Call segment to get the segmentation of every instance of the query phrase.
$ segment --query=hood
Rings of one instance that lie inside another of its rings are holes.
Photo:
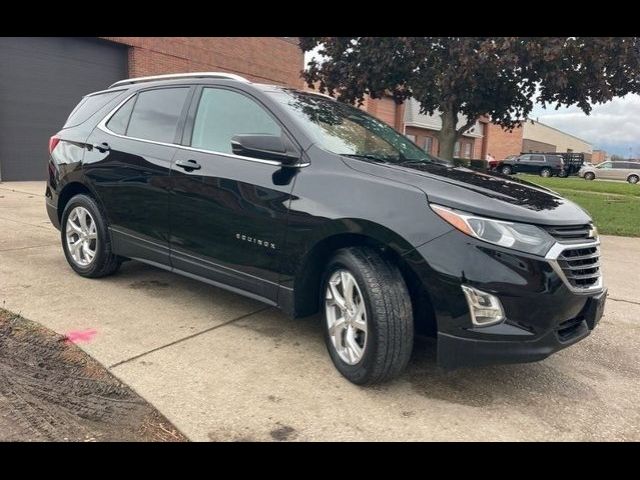
[[[365,160],[342,157],[343,161],[350,167],[361,172],[412,185],[423,190],[429,201],[435,203],[484,216],[506,220],[545,225],[573,225],[589,223],[591,219],[585,211],[574,203],[545,188],[534,185],[528,182],[511,178],[501,174],[475,171],[467,168],[420,162],[409,162],[401,164],[381,163]]]

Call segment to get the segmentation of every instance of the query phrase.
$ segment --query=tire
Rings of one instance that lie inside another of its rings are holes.
[[[72,269],[81,276],[89,278],[98,278],[112,274],[120,268],[123,258],[113,254],[111,240],[107,227],[107,222],[105,216],[94,199],[84,194],[80,194],[73,197],[67,204],[63,212],[61,223],[61,240],[65,256]],[[92,234],[86,235],[87,250],[95,252],[91,260],[83,247],[79,247],[76,251],[82,258],[78,259],[74,257],[70,243],[74,239],[80,239],[81,234],[77,232],[77,228],[81,223],[79,218],[84,214],[83,209],[88,215],[85,219],[85,223],[89,226],[87,230],[95,233],[95,242],[89,239]],[[73,236],[72,240],[68,240],[67,233],[68,228]],[[88,263],[82,263],[82,259]]]
[[[337,370],[352,383],[360,385],[380,383],[396,377],[403,372],[409,360],[413,347],[414,327],[412,305],[408,289],[398,268],[389,260],[384,258],[374,249],[367,247],[353,247],[339,250],[330,261],[323,276],[321,294],[321,304],[323,311],[324,336],[329,354]],[[353,308],[352,324],[343,330],[338,329],[332,330],[329,325],[332,319],[339,323],[339,315],[347,319],[347,313],[339,307],[333,296],[330,284],[332,280],[341,282],[333,286],[340,292],[343,285],[342,279],[345,272],[356,282],[352,290],[355,294],[353,305],[363,305],[364,317],[359,318],[366,326],[366,335],[361,331],[351,334],[352,341],[360,343],[360,357],[348,358],[353,350],[346,349],[339,351],[336,344],[348,345],[349,329],[355,330],[358,308]]]
[[[563,178],[565,178],[569,176],[567,171],[565,170],[560,170],[558,174],[558,177]]]
[[[506,165],[501,168],[501,173],[503,173],[505,175],[511,175],[512,173],[512,169],[510,166]]]
[[[546,178],[548,178],[552,176],[552,172],[550,168],[545,168],[547,167],[540,169],[540,176]]]
[[[630,184],[636,184],[639,182],[640,178],[638,175],[633,174],[629,176],[627,180]]]
[[[595,178],[595,174],[592,172],[588,172],[584,174],[584,179],[590,181],[594,180]]]

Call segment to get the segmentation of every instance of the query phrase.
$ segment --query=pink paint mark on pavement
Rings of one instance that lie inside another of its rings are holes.
[[[65,334],[65,341],[69,343],[75,343],[90,342],[97,333],[96,329],[87,329],[81,330],[71,331]]]

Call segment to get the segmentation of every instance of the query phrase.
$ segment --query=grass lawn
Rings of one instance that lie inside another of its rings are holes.
[[[565,178],[544,178],[537,176],[520,174],[516,177],[551,189],[570,200],[578,204],[590,213],[600,233],[612,235],[640,237],[640,185],[631,185],[623,182],[589,181],[577,177]]]

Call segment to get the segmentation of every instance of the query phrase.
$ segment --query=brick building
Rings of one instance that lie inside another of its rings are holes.
[[[81,97],[90,92],[100,90],[122,78],[192,71],[222,71],[241,75],[253,81],[306,88],[299,74],[304,66],[304,56],[295,37],[109,37],[89,38],[1,37],[0,42],[0,64],[4,67],[0,79],[0,170],[0,180],[30,180],[46,178],[46,147],[49,137],[58,130]],[[498,159],[525,151],[582,151],[591,154],[591,144],[538,122],[507,132],[489,122],[488,118],[480,118],[456,144],[454,156],[464,158],[485,158],[488,153]],[[438,133],[441,127],[439,115],[421,115],[418,102],[412,99],[399,106],[390,98],[366,99],[362,108],[411,138],[421,147],[435,155],[439,154]]]
[[[606,151],[597,149],[595,151],[594,149],[591,158],[591,163],[596,164],[598,164],[608,159],[608,156]]]
[[[299,74],[303,67],[303,54],[299,47],[297,38],[283,37],[104,37],[100,38],[58,37],[0,37],[0,64],[3,70],[0,79],[0,180],[37,180],[46,178],[47,146],[49,137],[58,131],[83,95],[104,89],[116,81],[129,77],[193,71],[222,71],[241,75],[253,81],[286,85],[299,88],[304,86]]]
[[[132,77],[181,72],[206,71],[223,71],[241,75],[253,81],[281,84],[299,88],[304,86],[299,74],[303,67],[303,54],[299,47],[297,38],[291,37],[103,37],[105,40],[127,46],[128,75]]]

